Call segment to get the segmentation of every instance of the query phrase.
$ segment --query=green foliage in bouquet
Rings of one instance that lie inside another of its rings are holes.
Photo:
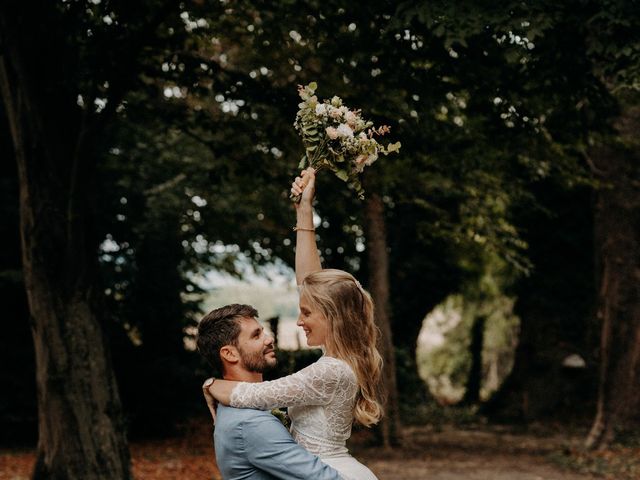
[[[375,162],[380,154],[386,155],[398,151],[402,145],[398,142],[384,146],[375,139],[391,131],[388,126],[374,127],[372,122],[362,118],[360,110],[352,110],[343,105],[341,97],[334,96],[331,100],[320,102],[315,94],[318,85],[313,82],[306,86],[299,86],[299,94],[303,101],[299,104],[299,108],[294,125],[302,139],[305,150],[299,165],[300,170],[312,167],[317,171],[326,168],[332,171],[337,177],[346,182],[357,194],[363,200],[364,192],[359,176],[365,167]]]
[[[291,422],[290,418],[287,413],[282,410],[278,409],[271,409],[271,414],[277,418],[283,425],[288,431],[291,427]]]

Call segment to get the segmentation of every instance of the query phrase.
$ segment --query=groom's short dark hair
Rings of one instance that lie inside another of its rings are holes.
[[[241,329],[240,324],[238,320],[242,318],[258,318],[258,311],[250,305],[238,304],[231,304],[211,311],[203,317],[198,326],[198,330],[196,342],[198,350],[212,367],[217,368],[222,375],[223,371],[223,365],[220,356],[220,349],[227,345],[231,345],[236,346]]]

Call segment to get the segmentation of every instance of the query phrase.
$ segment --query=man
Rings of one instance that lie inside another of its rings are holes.
[[[304,479],[337,480],[341,478],[337,472],[295,442],[280,421],[269,412],[251,409],[238,409],[219,405],[215,413],[212,400],[206,388],[212,383],[210,379],[203,387],[209,407],[215,417],[214,444],[218,466],[225,480],[244,479]],[[260,382],[264,371],[277,365],[273,339],[256,320],[258,313],[252,306],[233,304],[211,311],[201,321],[198,327],[197,346],[199,351],[211,365],[221,371],[224,379],[249,382]]]

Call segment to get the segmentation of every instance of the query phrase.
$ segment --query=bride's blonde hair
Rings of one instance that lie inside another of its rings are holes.
[[[329,323],[325,347],[335,353],[336,357],[349,364],[357,377],[359,388],[353,413],[356,422],[368,427],[377,423],[383,415],[381,389],[382,358],[376,347],[379,331],[374,321],[374,306],[371,297],[351,274],[341,270],[325,269],[309,274],[303,279],[300,293],[322,313]]]

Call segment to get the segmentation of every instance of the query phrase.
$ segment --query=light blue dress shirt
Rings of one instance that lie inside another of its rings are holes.
[[[237,409],[219,404],[217,411],[217,416],[214,434],[214,442],[218,467],[225,480],[239,480],[243,479],[260,480],[282,479],[287,480],[303,479],[326,480],[342,480],[337,471],[325,464],[318,458],[296,443],[281,422],[269,412],[251,409]]]

